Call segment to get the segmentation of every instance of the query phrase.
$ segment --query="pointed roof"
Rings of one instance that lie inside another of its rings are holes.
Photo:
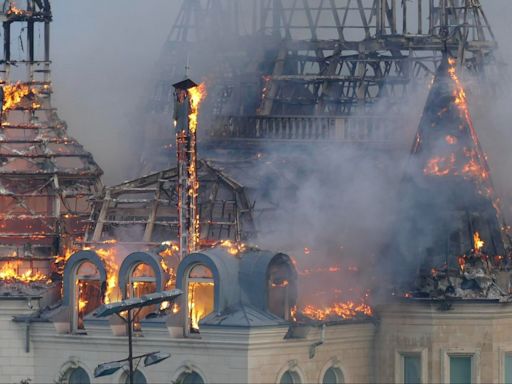
[[[475,233],[484,242],[483,251],[490,256],[504,255],[504,244],[501,231],[499,205],[494,190],[485,154],[482,149],[470,114],[464,89],[457,75],[455,59],[444,57],[432,83],[402,184],[399,218],[396,228],[396,243],[392,247],[394,256],[399,258],[394,262],[401,265],[401,273],[413,278],[419,270],[429,271],[444,265],[457,268],[457,258],[475,248]]]

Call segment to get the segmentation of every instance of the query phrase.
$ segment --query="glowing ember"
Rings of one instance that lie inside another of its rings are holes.
[[[456,144],[458,140],[457,139],[456,137],[451,135],[447,135],[445,138],[446,142],[451,145],[452,145]]]
[[[447,176],[451,172],[454,167],[455,161],[455,154],[451,154],[448,158],[442,157],[435,157],[429,160],[427,165],[424,170],[425,175]]]

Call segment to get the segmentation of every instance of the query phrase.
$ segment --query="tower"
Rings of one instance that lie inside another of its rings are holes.
[[[0,70],[2,89],[1,97],[2,105],[0,136],[0,207],[2,223],[0,230],[0,257],[5,261],[17,261],[12,263],[19,273],[29,270],[47,272],[49,260],[59,254],[74,241],[83,237],[90,212],[89,198],[99,190],[102,171],[93,158],[76,140],[68,135],[66,123],[60,119],[52,103],[52,88],[50,64],[50,26],[52,19],[50,0],[3,1],[2,15],[4,55]]]
[[[440,65],[430,91],[402,184],[400,211],[394,231],[390,264],[401,271],[396,277],[399,281],[403,277],[412,279],[433,275],[436,279],[441,270],[451,279],[450,285],[456,286],[457,276],[463,272],[462,289],[475,288],[469,282],[473,274],[465,266],[468,260],[480,266],[478,285],[495,268],[499,267],[505,255],[505,244],[501,227],[502,223],[499,202],[495,194],[487,161],[471,118],[465,92],[456,70],[456,60],[445,56]],[[481,286],[484,295],[488,286]]]

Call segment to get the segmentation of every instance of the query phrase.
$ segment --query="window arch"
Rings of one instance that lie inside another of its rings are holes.
[[[325,372],[322,379],[322,384],[341,384],[345,382],[343,373],[340,368],[333,367],[329,367]]]
[[[77,367],[69,370],[67,380],[68,384],[89,384],[91,383],[90,378],[87,372],[82,368],[81,367]]]
[[[143,373],[139,370],[136,370],[133,375],[133,384],[147,384],[147,380]],[[130,384],[129,376],[129,372],[127,372],[123,374],[123,375],[120,382],[122,384]]]
[[[76,331],[85,329],[84,324],[84,317],[89,314],[97,308],[103,303],[103,299],[102,282],[100,272],[96,265],[88,261],[83,261],[76,266],[73,278],[74,282],[72,287],[73,295],[73,330]]]
[[[177,382],[181,384],[205,384],[204,380],[200,374],[194,371],[190,371],[192,372],[187,372],[183,373],[178,377]]]
[[[95,252],[88,250],[77,252],[70,257],[66,263],[63,276],[63,305],[70,308],[71,318],[70,317],[72,333],[84,329],[84,317],[100,306],[103,302],[106,285],[106,271],[103,262]]]
[[[295,372],[290,370],[286,370],[281,376],[280,381],[279,379],[279,384],[297,384],[301,383],[301,381],[300,376]]]
[[[286,320],[290,319],[292,309],[296,303],[296,284],[293,267],[287,257],[279,257],[279,255],[270,262],[267,272],[267,293],[268,291],[267,302],[268,308],[270,312]]]
[[[215,286],[213,274],[210,268],[202,264],[196,264],[192,266],[187,275],[187,281],[186,285],[187,289],[187,323],[186,328],[189,333],[199,333],[199,321],[214,311],[215,290]]]

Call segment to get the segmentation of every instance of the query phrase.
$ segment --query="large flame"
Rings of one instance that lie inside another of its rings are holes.
[[[5,262],[0,265],[0,281],[15,282],[29,283],[34,282],[41,282],[48,283],[50,282],[50,278],[44,274],[38,271],[34,271],[32,268],[28,269],[24,272],[21,272],[24,266],[22,260],[17,260],[15,261],[11,261]]]
[[[205,83],[202,83],[196,87],[188,89],[188,93],[190,102],[189,125],[189,128],[191,132],[191,149],[189,166],[188,170],[189,176],[189,182],[190,188],[188,193],[192,198],[193,209],[196,213],[194,217],[190,219],[193,220],[190,236],[190,251],[198,248],[200,239],[200,220],[197,205],[197,200],[199,192],[199,182],[197,174],[197,135],[196,135],[198,123],[199,108],[203,100],[207,95]]]
[[[190,323],[191,330],[198,331],[199,329],[199,321],[204,317],[213,311],[213,297],[214,283],[210,282],[191,282],[188,286],[188,304]]]
[[[207,95],[207,92],[205,83],[202,83],[197,86],[188,90],[190,100],[190,104],[191,110],[189,116],[189,121],[190,129],[194,134],[197,130],[198,120],[199,108],[202,102]]]
[[[102,259],[107,273],[107,277],[105,297],[105,302],[106,304],[121,300],[120,291],[118,285],[118,280],[119,264],[116,245],[118,241],[114,240],[108,240],[103,242],[104,246],[97,246],[85,247],[84,250],[93,250]]]
[[[24,99],[26,97],[30,95],[37,95],[39,91],[35,88],[30,87],[29,85],[18,82],[13,84],[7,84],[3,86],[4,97],[4,101],[2,107],[3,111],[11,110],[17,107]],[[40,103],[32,102],[32,108],[37,109],[41,107]]]
[[[160,264],[163,270],[168,277],[168,279],[165,284],[165,289],[173,289],[176,285],[176,274],[175,265],[179,260],[179,247],[176,243],[168,241],[161,244],[165,248],[158,253],[161,257]]]

